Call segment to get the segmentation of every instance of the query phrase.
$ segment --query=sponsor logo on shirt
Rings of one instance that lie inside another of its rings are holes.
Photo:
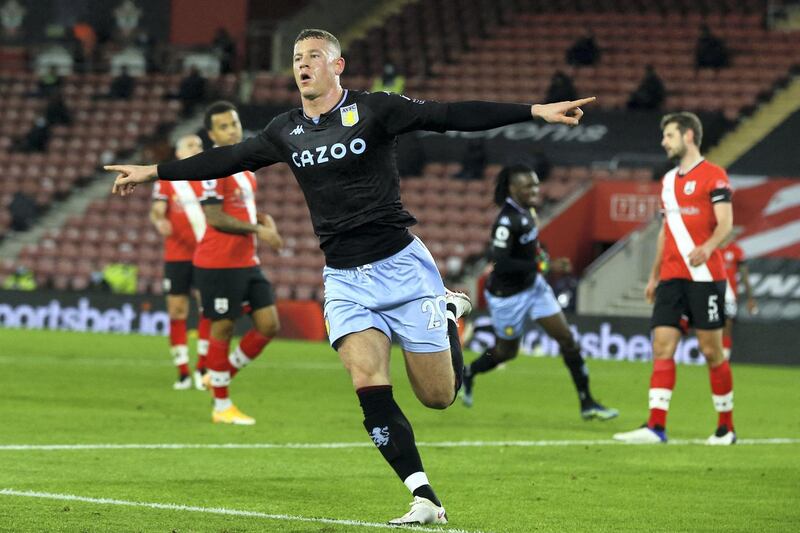
[[[341,120],[342,125],[346,127],[351,127],[357,123],[358,123],[359,119],[357,104],[352,104],[352,105],[340,108]]]
[[[683,206],[677,209],[673,208],[668,208],[664,210],[665,214],[668,214],[676,212],[680,213],[681,215],[685,215],[692,216],[699,215],[701,211],[698,207],[694,206]]]
[[[362,154],[366,149],[366,141],[360,138],[355,138],[347,145],[340,143],[336,143],[330,146],[325,145],[314,148],[292,153],[292,160],[297,168],[330,162],[331,158],[338,160],[344,158],[350,152],[357,155]]]
[[[297,125],[290,133],[289,135],[299,135],[304,133],[303,125]]]

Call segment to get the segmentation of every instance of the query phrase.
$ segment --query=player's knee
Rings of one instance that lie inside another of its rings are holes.
[[[570,336],[571,337],[565,337],[555,340],[558,342],[559,346],[561,352],[565,358],[573,358],[580,357],[580,349],[574,339]]]
[[[260,333],[266,337],[273,338],[279,333],[280,329],[280,324],[278,320],[274,320],[276,321],[271,321],[262,325],[258,329],[259,333]]]
[[[703,342],[698,342],[698,348],[700,352],[701,352],[708,362],[716,362],[719,358],[720,360],[723,352],[721,344],[719,346],[714,342],[707,341]]]
[[[676,348],[676,344],[669,342],[664,342],[654,341],[653,346],[653,357],[656,359],[668,359],[672,357]]]
[[[516,353],[508,352],[493,352],[493,358],[499,363],[503,363],[514,359],[517,355]]]
[[[211,335],[213,338],[226,341],[232,339],[234,330],[234,324],[231,322],[225,321],[223,322],[216,322],[212,323],[211,331]]]
[[[452,385],[447,388],[426,391],[419,399],[426,407],[439,410],[445,409],[453,403],[454,397],[454,391]]]
[[[187,320],[189,313],[188,305],[176,304],[169,304],[167,310],[170,320]]]

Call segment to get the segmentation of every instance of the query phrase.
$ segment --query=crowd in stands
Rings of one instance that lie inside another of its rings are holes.
[[[785,51],[783,37],[766,33],[753,11],[702,14],[694,12],[638,12],[626,19],[612,10],[559,12],[557,6],[535,1],[432,0],[409,4],[396,16],[344,51],[349,64],[343,81],[349,88],[408,93],[416,97],[445,100],[472,99],[559,101],[597,92],[601,109],[662,110],[703,107],[712,101],[732,119],[774,85],[800,57],[778,53],[757,62],[770,45]],[[221,76],[210,80],[199,67],[190,65],[176,73],[161,44],[143,30],[127,37],[145,56],[147,78],[123,64],[111,73],[110,55],[116,48],[103,33],[80,21],[72,27],[69,38],[76,73],[66,74],[53,65],[37,74],[0,71],[4,86],[0,96],[24,101],[24,110],[0,111],[0,118],[18,117],[16,131],[0,131],[1,168],[13,180],[35,168],[43,178],[38,184],[0,187],[0,230],[27,231],[55,197],[64,198],[71,186],[100,167],[102,155],[127,153],[156,132],[158,123],[172,124],[192,114],[211,96],[234,97],[245,74],[237,70],[237,45],[229,33],[221,27],[207,47],[219,60]],[[450,203],[430,199],[437,190],[462,208],[491,213],[491,181],[497,169],[488,159],[484,142],[474,138],[460,163],[434,162],[413,154],[400,161],[404,201],[422,222],[418,229],[438,258],[441,271],[456,274],[466,261],[483,254],[487,220],[480,219],[470,231],[438,231]],[[74,233],[87,227],[75,222],[23,251],[19,262],[0,263],[0,279],[31,275],[39,286],[74,289],[110,289],[102,268],[105,264],[135,264],[136,291],[160,292],[160,259],[122,235],[120,244],[97,237],[103,253],[67,272],[55,265],[48,240],[69,236],[67,250],[83,250]],[[302,287],[282,297],[320,297],[321,285],[317,268],[321,257],[301,203],[287,169],[281,168],[268,176],[289,199],[266,199],[279,224],[286,224],[297,254],[265,257],[278,285]],[[643,168],[608,170],[554,166],[542,152],[531,152],[526,159],[542,179],[543,210],[565,198],[573,190],[599,177],[652,180],[652,170]],[[296,105],[297,93],[292,77],[282,74],[254,73],[250,97],[253,104]],[[441,20],[441,10],[456,5],[472,6],[485,16],[466,20]],[[82,150],[81,164],[64,177],[43,170],[68,161],[66,151]],[[568,265],[553,261],[552,281],[562,283],[567,295],[574,278]],[[639,43],[651,38],[657,50],[645,55],[625,48],[627,38]],[[127,122],[131,130],[109,136],[108,126],[113,123]],[[717,87],[726,94],[692,92]],[[150,247],[158,242],[149,235],[143,242]],[[523,11],[510,17],[511,3]],[[564,0],[557,4],[572,5],[579,0]],[[430,20],[441,23],[434,32]],[[607,6],[627,0],[608,0]]]

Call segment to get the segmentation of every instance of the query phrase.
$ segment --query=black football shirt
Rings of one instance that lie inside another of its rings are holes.
[[[402,249],[413,239],[407,228],[417,221],[401,204],[395,149],[397,135],[416,130],[444,132],[449,129],[475,131],[532,119],[529,105],[480,102],[443,103],[417,100],[401,95],[383,92],[371,93],[344,90],[340,102],[315,122],[298,108],[277,116],[258,135],[235,145],[207,151],[187,159],[158,165],[160,179],[177,180],[208,179],[230,175],[243,170],[253,170],[279,162],[287,162],[305,195],[315,231],[329,267],[350,268],[385,258]]]
[[[536,279],[538,264],[538,228],[534,214],[508,198],[500,211],[492,229],[491,256],[495,264],[486,286],[488,292],[496,296],[509,296],[520,292],[531,286]]]

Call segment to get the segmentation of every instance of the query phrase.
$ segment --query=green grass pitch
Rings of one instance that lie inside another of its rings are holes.
[[[405,512],[411,496],[369,442],[350,382],[335,353],[324,343],[273,341],[261,358],[235,378],[230,393],[240,409],[258,419],[253,428],[211,425],[210,398],[204,391],[171,391],[174,374],[164,338],[0,329],[0,531],[312,532],[379,531],[384,522]],[[706,368],[680,366],[667,429],[674,445],[626,446],[606,442],[614,432],[635,428],[645,420],[650,364],[590,361],[593,390],[600,400],[621,410],[620,418],[605,423],[580,420],[577,399],[561,360],[523,357],[476,381],[474,408],[466,409],[459,402],[443,412],[426,409],[412,396],[400,354],[393,352],[394,395],[413,425],[427,472],[451,519],[441,530],[475,532],[717,532],[800,531],[800,368],[734,365],[737,431],[742,442],[729,448],[712,448],[686,441],[706,438],[716,426]],[[40,445],[94,445],[188,444],[197,446],[42,449]],[[791,439],[780,444],[764,441],[777,438]],[[240,447],[209,447],[230,442]],[[288,443],[317,445],[288,447]]]

